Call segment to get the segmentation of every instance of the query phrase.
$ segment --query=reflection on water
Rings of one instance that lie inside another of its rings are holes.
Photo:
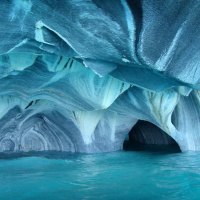
[[[30,200],[34,199],[41,200],[49,200],[94,199],[131,199],[152,200],[156,199],[163,200],[179,199],[190,200],[199,200],[200,196],[200,154],[191,152],[185,153],[180,153],[168,154],[161,152],[116,152],[114,153],[85,155],[63,154],[52,154],[48,159],[48,154],[42,154],[46,157],[29,157],[17,158],[17,155],[11,159],[0,159],[0,200]],[[2,154],[0,158],[6,158]]]

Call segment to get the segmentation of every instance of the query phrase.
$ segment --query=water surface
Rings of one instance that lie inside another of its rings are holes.
[[[41,157],[27,157],[8,159],[0,159],[0,200],[64,200],[89,199],[93,200],[97,199],[108,200],[124,199],[145,200],[169,200],[173,199],[178,200],[200,200],[200,153],[178,153],[170,154],[162,152],[116,152],[114,153],[83,155],[67,155],[59,157],[53,157],[49,158]]]

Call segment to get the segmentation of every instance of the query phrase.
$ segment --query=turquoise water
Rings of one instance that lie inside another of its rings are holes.
[[[200,200],[200,153],[178,153],[172,154],[149,152],[116,152],[112,153],[87,155],[67,155],[60,158],[56,157],[50,159],[42,157],[26,157],[14,159],[0,159],[0,200],[60,200],[89,199],[93,200],[97,199],[108,200],[126,199],[141,200],[169,200],[173,199],[180,200]]]

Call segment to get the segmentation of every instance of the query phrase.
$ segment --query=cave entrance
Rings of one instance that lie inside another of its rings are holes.
[[[128,134],[128,135],[123,144],[123,150],[128,151],[148,151],[161,152],[174,153],[181,152],[180,148],[176,141],[166,133],[152,123],[145,121],[139,120],[136,124],[131,130]]]

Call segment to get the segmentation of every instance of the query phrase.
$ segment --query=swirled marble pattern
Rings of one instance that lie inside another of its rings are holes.
[[[200,88],[200,53],[200,34],[199,17],[200,1],[192,1],[182,0],[176,1],[132,0],[62,0],[2,0],[0,10],[0,152],[41,151],[94,152],[102,152],[113,151],[122,149],[123,142],[128,133],[138,120],[145,120],[157,126],[174,139],[183,151],[192,150],[200,150],[200,97],[198,89]]]

